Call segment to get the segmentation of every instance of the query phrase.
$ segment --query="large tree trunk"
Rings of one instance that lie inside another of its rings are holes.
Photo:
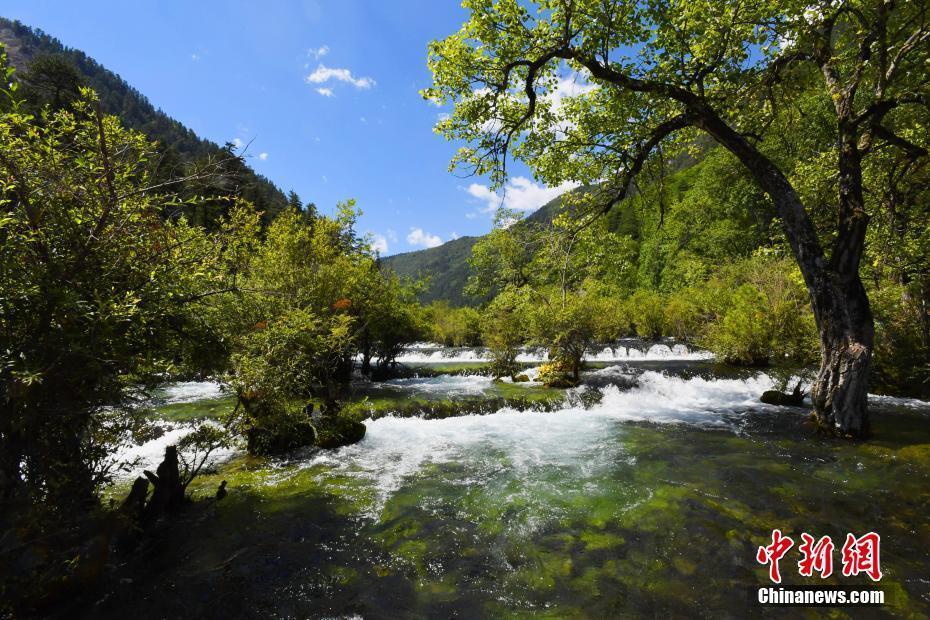
[[[858,273],[868,219],[863,207],[861,165],[853,136],[843,134],[840,157],[840,220],[831,258],[827,260],[815,228],[796,191],[780,169],[766,156],[706,107],[696,106],[697,124],[737,157],[745,165],[756,182],[772,199],[810,295],[812,308],[820,335],[821,367],[812,389],[814,412],[822,427],[845,436],[861,437],[868,433],[867,390],[874,336],[874,326],[867,296]]]
[[[811,390],[814,412],[821,427],[845,436],[862,437],[869,432],[869,420],[867,404],[868,383],[874,337],[874,327],[867,297],[859,276],[855,274],[844,283],[834,280],[826,285],[828,289],[817,295],[813,305],[820,338],[821,366]]]

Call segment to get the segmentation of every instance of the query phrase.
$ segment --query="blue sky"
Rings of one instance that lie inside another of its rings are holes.
[[[442,110],[422,99],[417,92],[431,83],[426,63],[427,42],[456,31],[468,16],[455,0],[417,0],[382,2],[371,0],[161,1],[157,2],[5,0],[0,14],[44,30],[68,46],[81,49],[139,89],[154,105],[214,142],[242,141],[250,164],[286,191],[292,189],[327,213],[340,200],[355,198],[363,211],[360,229],[373,234],[383,255],[419,249],[457,236],[483,234],[491,228],[493,210],[502,196],[491,194],[484,179],[459,178],[448,171],[448,162],[458,147],[431,132]],[[558,192],[534,184],[524,168],[514,166],[514,178],[506,194],[508,206],[525,210],[538,208]]]

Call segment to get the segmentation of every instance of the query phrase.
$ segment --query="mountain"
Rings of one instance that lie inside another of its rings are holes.
[[[463,289],[469,277],[469,261],[474,245],[483,237],[479,236],[465,236],[435,247],[394,255],[381,259],[382,268],[392,270],[400,276],[418,279],[429,278],[429,285],[420,296],[420,301],[425,304],[440,300],[447,301],[454,306],[475,305],[481,301],[464,296]],[[629,203],[621,203],[607,214],[608,226],[611,230],[636,237],[638,233],[636,217]],[[563,197],[559,196],[525,217],[518,225],[529,225],[546,226],[558,215]]]
[[[477,305],[481,301],[465,296],[462,290],[469,277],[469,260],[473,246],[483,237],[463,237],[432,248],[394,255],[382,259],[382,266],[393,271],[402,277],[419,278],[428,277],[431,285],[419,296],[422,304],[444,299],[454,306]],[[699,137],[693,144],[693,148],[684,150],[666,163],[664,182],[669,185],[668,190],[677,195],[684,191],[690,183],[690,177],[707,155],[715,146],[709,138]],[[610,231],[640,240],[641,223],[631,200],[627,199],[615,205],[606,215],[607,226]],[[546,226],[559,214],[562,200],[561,195],[528,215],[519,225],[531,225]],[[635,186],[628,198],[636,197],[637,193]],[[572,191],[586,191],[581,188]]]
[[[422,303],[444,300],[455,306],[474,305],[479,301],[465,296],[463,290],[469,275],[468,261],[471,256],[473,247],[482,237],[464,236],[432,248],[393,255],[382,259],[381,263],[383,268],[392,270],[400,276],[419,279],[425,277],[429,277],[429,287],[419,296]],[[558,197],[547,203],[525,218],[522,222],[544,225],[552,221],[558,212],[562,199]]]
[[[160,170],[167,177],[176,175],[178,166],[209,160],[222,162],[222,172],[210,183],[186,187],[187,194],[217,197],[215,204],[206,204],[199,212],[186,214],[196,223],[211,226],[228,205],[221,197],[233,193],[254,203],[265,215],[267,221],[287,206],[288,199],[283,192],[265,177],[255,172],[233,153],[231,145],[222,146],[199,137],[190,129],[153,106],[148,99],[119,76],[101,65],[81,51],[67,47],[54,37],[16,21],[0,17],[0,41],[5,47],[10,63],[16,70],[16,77],[24,84],[28,102],[35,110],[46,104],[59,107],[75,96],[78,87],[87,85],[95,90],[105,113],[118,116],[126,126],[142,132],[159,143],[163,151],[163,163]]]

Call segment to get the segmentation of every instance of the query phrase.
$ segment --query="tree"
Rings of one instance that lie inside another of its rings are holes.
[[[24,96],[36,113],[40,112],[47,104],[53,110],[62,109],[79,97],[81,87],[85,85],[85,81],[76,67],[71,61],[61,54],[49,54],[38,56],[32,60],[27,71],[19,75],[18,79],[24,90]]]
[[[871,158],[884,151],[898,152],[909,164],[904,174],[927,159],[927,136],[910,131],[916,118],[926,126],[930,25],[927,1],[852,0],[845,2],[778,0],[763,2],[677,0],[645,3],[633,0],[548,0],[532,3],[515,0],[465,0],[472,17],[458,32],[429,46],[429,62],[435,82],[423,95],[439,104],[454,103],[454,113],[437,127],[444,136],[468,141],[453,161],[500,184],[505,180],[508,153],[528,162],[539,179],[553,186],[568,181],[597,186],[585,195],[586,211],[594,218],[628,195],[638,174],[669,152],[674,153],[694,143],[696,135],[703,132],[732,153],[771,200],[806,285],[819,332],[821,365],[811,393],[820,425],[852,437],[868,433],[867,387],[874,340],[873,318],[859,271],[870,217],[864,195],[863,170]],[[759,142],[800,86],[811,87],[829,103],[832,128],[820,144],[822,152],[833,152],[837,189],[829,204],[805,203],[783,166]],[[814,222],[833,221],[825,234],[819,234]]]
[[[230,382],[235,388],[245,416],[241,430],[248,438],[250,451],[258,453],[280,452],[319,441],[322,433],[332,445],[347,433],[359,440],[365,428],[356,421],[337,419],[341,391],[350,378],[354,356],[378,306],[368,303],[371,287],[388,288],[397,281],[385,284],[366,241],[356,235],[354,228],[358,213],[351,201],[338,206],[337,215],[308,221],[302,212],[287,208],[276,216],[259,242],[254,239],[261,215],[244,203],[233,209],[222,226],[227,234],[225,260],[236,275],[238,297],[233,322],[239,326],[231,338],[233,352]],[[312,399],[321,405],[326,419],[313,427],[307,406]],[[385,335],[393,349],[398,339],[398,334]]]
[[[85,513],[95,504],[98,482],[94,464],[101,462],[100,448],[92,439],[104,407],[125,405],[134,386],[154,384],[187,360],[203,358],[194,349],[215,345],[202,313],[204,302],[217,283],[213,276],[218,251],[202,232],[181,222],[167,222],[161,217],[167,205],[177,203],[177,197],[152,186],[151,170],[157,147],[139,133],[123,129],[116,118],[102,115],[93,92],[86,90],[70,109],[43,112],[41,120],[13,109],[0,117],[0,358],[0,500],[45,507],[64,518]]]
[[[508,289],[503,291],[492,300],[485,309],[481,317],[481,333],[482,339],[490,354],[492,372],[497,379],[506,376],[516,377],[520,367],[517,361],[520,346],[525,338],[525,300],[519,292],[513,289]]]

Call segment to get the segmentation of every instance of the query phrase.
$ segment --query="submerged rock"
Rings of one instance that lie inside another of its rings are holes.
[[[366,426],[361,422],[346,416],[336,415],[323,418],[317,425],[316,445],[323,448],[331,449],[359,442],[364,438],[366,431]]]

